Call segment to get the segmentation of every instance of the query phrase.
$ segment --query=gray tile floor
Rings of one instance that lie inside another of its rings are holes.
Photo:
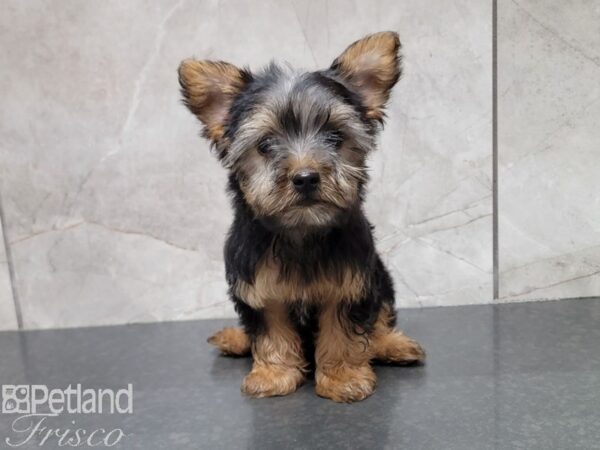
[[[217,320],[50,331],[0,332],[0,384],[40,384],[63,388],[70,384],[96,388],[118,388],[133,383],[133,415],[63,415],[48,417],[47,428],[121,429],[127,434],[115,448],[142,449],[346,448],[351,449],[587,449],[600,448],[600,298],[563,301],[489,306],[452,307],[401,311],[399,324],[407,333],[420,340],[428,352],[428,363],[421,367],[377,367],[379,381],[376,393],[364,402],[350,405],[338,404],[316,397],[311,382],[289,397],[255,400],[242,397],[238,388],[251,360],[220,357],[205,341],[208,334],[229,322]],[[24,433],[11,430],[15,414],[1,414],[0,419],[0,447],[23,439]],[[39,433],[22,448],[39,448]],[[45,443],[41,448],[57,448],[56,438]]]

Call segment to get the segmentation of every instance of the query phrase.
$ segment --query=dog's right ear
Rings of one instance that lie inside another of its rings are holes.
[[[180,65],[178,71],[181,90],[185,104],[190,110],[204,124],[204,135],[216,144],[221,140],[224,134],[230,108],[234,99],[242,90],[251,78],[250,73],[225,62],[202,61],[191,59],[186,59]]]
[[[341,78],[356,92],[360,95],[367,110],[367,117],[378,120],[383,121],[385,107],[390,95],[390,91],[399,79],[402,73],[400,52],[401,46],[398,34],[394,32],[388,31],[372,34],[351,44],[339,57],[334,60],[330,69]]]

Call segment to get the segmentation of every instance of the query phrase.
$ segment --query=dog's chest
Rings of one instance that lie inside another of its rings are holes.
[[[297,270],[284,269],[274,258],[265,257],[258,264],[255,271],[255,278],[253,284],[238,280],[234,286],[235,293],[246,303],[256,308],[260,308],[272,302],[296,302],[319,303],[349,301],[359,300],[363,295],[365,286],[363,274],[350,270],[349,267],[338,270],[336,274],[326,271],[313,271],[315,275],[308,279]]]

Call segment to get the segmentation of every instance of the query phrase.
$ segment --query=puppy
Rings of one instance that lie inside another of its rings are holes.
[[[272,63],[257,74],[224,62],[184,60],[178,69],[184,103],[203,125],[204,136],[210,140],[218,158],[229,173],[229,185],[235,216],[225,244],[225,263],[230,295],[243,328],[226,328],[208,339],[227,355],[253,355],[253,368],[243,381],[242,391],[252,397],[280,396],[294,392],[314,369],[316,394],[342,403],[361,400],[372,394],[377,379],[370,363],[374,360],[402,364],[424,361],[424,352],[418,343],[394,329],[395,319],[393,282],[375,249],[372,228],[362,209],[367,173],[366,158],[375,148],[376,136],[383,123],[385,105],[401,73],[400,40],[395,32],[383,32],[367,36],[349,46],[326,70],[303,72]]]

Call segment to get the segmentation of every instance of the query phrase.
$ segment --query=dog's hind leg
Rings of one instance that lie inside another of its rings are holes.
[[[383,363],[405,365],[424,362],[425,358],[425,353],[419,343],[394,328],[395,317],[393,311],[389,305],[384,305],[379,314],[371,339],[371,344],[373,348],[374,359]]]
[[[241,327],[227,327],[217,332],[208,338],[207,342],[217,347],[223,355],[230,356],[249,356],[251,352],[251,340]]]

